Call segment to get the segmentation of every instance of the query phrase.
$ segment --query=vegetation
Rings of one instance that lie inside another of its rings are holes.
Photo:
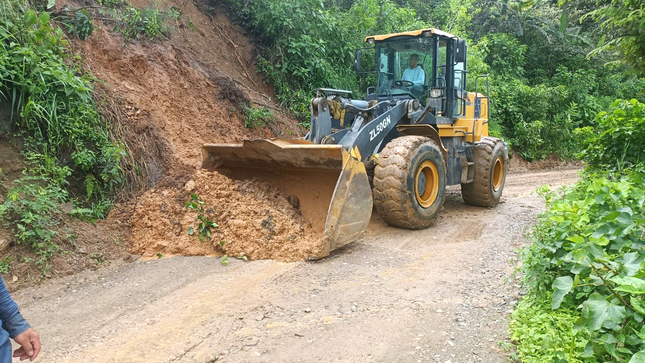
[[[633,100],[615,102],[608,111],[598,114],[596,127],[585,129],[582,158],[590,165],[580,182],[559,194],[543,190],[549,210],[541,215],[532,235],[534,244],[523,252],[523,282],[529,290],[528,302],[520,305],[511,325],[512,335],[520,342],[518,352],[523,360],[539,357],[538,361],[552,361],[550,357],[569,362],[624,362],[635,363],[645,361],[645,233],[645,143],[638,125],[645,123],[645,116],[641,112],[645,104]],[[526,315],[557,317],[555,325],[538,320],[527,322]],[[563,321],[577,322],[571,329],[560,332]],[[530,329],[544,329],[544,334],[527,334]],[[542,340],[545,333],[550,339]],[[537,351],[531,347],[542,346]]]
[[[137,9],[125,1],[122,6],[109,9],[107,12],[116,23],[115,30],[123,35],[126,40],[135,40],[146,34],[149,39],[154,39],[162,37],[167,37],[170,31],[169,21],[174,20],[180,20],[180,9],[173,7],[166,11],[162,11],[152,5],[143,9]]]
[[[515,354],[516,359],[523,362],[558,362],[565,361],[569,363],[583,363],[582,353],[588,338],[581,334],[576,334],[574,327],[576,322],[580,317],[580,312],[573,308],[563,308],[556,310],[552,310],[548,299],[529,296],[520,301],[511,315],[510,327],[511,331],[510,338],[520,343]]]
[[[105,217],[110,207],[110,197],[122,184],[121,158],[125,154],[120,143],[111,139],[108,128],[98,112],[93,96],[92,77],[76,66],[67,52],[67,43],[61,29],[52,26],[48,12],[38,13],[22,0],[10,0],[2,3],[0,21],[0,73],[2,77],[0,96],[11,106],[11,118],[18,130],[27,164],[23,178],[15,182],[0,209],[0,217],[13,232],[16,242],[30,245],[40,257],[36,263],[43,263],[58,249],[51,240],[56,234],[57,217],[61,203],[70,201],[83,210],[88,217],[93,219]]]
[[[9,272],[11,268],[11,257],[7,257],[0,261],[0,273],[5,274],[9,273]]]
[[[51,241],[56,234],[57,217],[60,213],[59,205],[66,199],[67,193],[57,185],[42,175],[37,176],[26,176],[16,181],[15,185],[8,193],[6,201],[0,207],[0,214],[14,232],[17,243],[24,243],[32,247],[39,257],[35,264],[45,264],[47,259],[60,249]]]
[[[579,134],[584,137],[584,148],[581,155],[592,167],[609,169],[613,167],[622,168],[635,165],[645,159],[645,109],[643,104],[633,99],[629,101],[617,101],[612,104],[610,109],[599,113],[596,118],[596,125],[578,130]]]
[[[191,194],[189,199],[186,202],[186,210],[193,210],[197,212],[196,218],[198,222],[197,231],[197,235],[200,241],[211,241],[211,229],[215,229],[219,227],[218,224],[211,220],[210,217],[213,213],[212,208],[207,208],[204,202],[199,199],[197,195]],[[191,225],[188,229],[188,234],[191,236],[195,235],[195,228]]]
[[[269,109],[262,107],[243,106],[243,111],[245,115],[245,127],[250,128],[255,128],[262,127],[267,125],[275,120],[273,113]]]
[[[327,7],[322,2],[314,0],[263,1],[247,3],[235,0],[228,0],[224,2],[231,7],[234,17],[248,26],[251,33],[262,47],[262,52],[259,58],[260,70],[264,72],[276,89],[279,101],[306,120],[309,110],[308,106],[314,87],[332,87],[351,90],[360,94],[359,79],[353,70],[354,50],[362,46],[363,36],[371,32],[409,30],[423,26],[415,17],[413,10],[400,8],[391,2],[384,2],[382,12],[375,1],[358,1],[348,10],[337,7]]]
[[[38,256],[35,262],[47,269],[47,261],[59,248],[55,242],[61,213],[60,204],[72,202],[75,207],[69,214],[90,221],[106,217],[114,196],[123,186],[125,149],[120,141],[112,138],[107,121],[99,113],[93,86],[94,78],[83,69],[69,53],[69,46],[62,29],[84,40],[90,36],[94,29],[93,18],[100,17],[116,25],[114,29],[129,41],[145,36],[152,39],[168,35],[170,21],[180,19],[180,12],[178,8],[161,11],[154,7],[139,10],[123,0],[97,0],[98,6],[49,13],[56,0],[49,0],[45,10],[42,3],[33,4],[27,0],[11,0],[0,3],[0,99],[11,107],[11,119],[21,143],[26,165],[22,178],[15,182],[0,207],[0,219],[13,233],[16,243],[29,245]],[[51,20],[52,15],[63,27],[59,27]]]
[[[359,98],[371,78],[363,80],[352,71],[354,50],[365,46],[363,40],[366,35],[397,32],[426,27],[437,27],[469,40],[469,73],[474,75],[490,73],[492,82],[491,131],[497,136],[504,137],[519,154],[530,160],[541,159],[552,153],[568,158],[574,158],[580,147],[575,129],[593,125],[595,116],[600,110],[605,109],[617,98],[645,100],[645,82],[634,75],[633,70],[638,68],[638,62],[631,62],[632,66],[619,65],[615,54],[597,50],[587,57],[600,44],[626,45],[625,38],[616,37],[611,41],[599,35],[602,29],[629,29],[619,16],[636,5],[621,5],[618,0],[605,10],[591,13],[594,4],[583,0],[556,5],[552,2],[487,0],[467,1],[443,0],[431,3],[415,0],[350,0],[338,1],[300,0],[247,2],[239,0],[225,0],[231,14],[248,28],[261,48],[258,60],[261,69],[275,87],[281,103],[295,111],[304,122],[308,121],[308,103],[316,87],[328,87],[351,90]],[[593,20],[612,16],[614,20],[601,24]],[[607,63],[615,64],[613,68],[604,68]],[[617,12],[609,12],[613,5]]]
[[[164,12],[155,6],[149,6],[143,9],[138,9],[125,0],[96,0],[99,6],[79,9],[66,9],[57,13],[57,18],[65,27],[68,33],[74,34],[85,41],[92,33],[94,29],[94,17],[109,21],[114,24],[114,31],[123,35],[125,40],[132,41],[145,37],[155,39],[168,36],[172,27],[171,21],[181,21],[181,9],[177,7],[172,7]]]
[[[587,14],[596,20],[601,22],[601,27],[605,34],[609,34],[608,40],[604,34],[599,43],[599,47],[595,50],[596,52],[607,51],[612,51],[617,53],[619,62],[627,63],[632,66],[635,72],[641,76],[645,76],[645,39],[642,35],[645,18],[645,11],[642,1],[635,1],[614,0],[605,2],[599,2],[599,8]]]

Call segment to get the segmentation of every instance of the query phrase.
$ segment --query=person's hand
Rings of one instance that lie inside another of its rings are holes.
[[[41,349],[41,346],[39,334],[32,328],[30,328],[25,331],[14,338],[14,339],[21,347],[15,350],[12,357],[19,357],[21,361],[28,359],[32,361],[37,357]]]

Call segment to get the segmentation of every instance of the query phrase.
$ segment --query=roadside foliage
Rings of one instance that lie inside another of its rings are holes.
[[[104,218],[111,206],[110,196],[119,189],[122,181],[120,160],[124,152],[119,143],[111,139],[108,128],[98,111],[93,96],[92,77],[75,66],[72,57],[66,53],[68,44],[61,29],[53,26],[48,12],[35,10],[24,0],[10,0],[2,3],[0,21],[0,96],[9,107],[16,132],[22,144],[22,150],[26,163],[22,178],[14,182],[0,207],[0,218],[13,233],[16,243],[24,243],[32,247],[39,257],[36,262],[47,269],[47,259],[60,249],[52,240],[56,233],[56,226],[61,203],[73,202],[76,207],[72,213],[91,219]]]
[[[62,248],[55,242],[62,213],[61,204],[70,203],[74,206],[67,214],[89,221],[105,218],[112,206],[113,200],[124,185],[125,147],[110,129],[109,121],[100,114],[101,96],[95,92],[94,84],[97,80],[84,68],[81,59],[72,55],[67,36],[62,29],[85,40],[93,31],[92,16],[108,15],[114,20],[116,32],[121,33],[126,41],[145,35],[151,39],[167,35],[169,27],[163,22],[180,16],[175,8],[164,12],[151,8],[139,10],[120,0],[99,0],[97,4],[109,7],[89,7],[91,13],[83,9],[50,13],[55,1],[49,0],[47,4],[25,0],[9,0],[0,3],[0,106],[9,110],[13,141],[20,149],[25,161],[23,176],[17,180],[6,180],[0,169],[1,191],[6,194],[0,197],[0,220],[13,235],[15,243],[28,245],[38,256],[34,263],[41,266],[44,276],[50,268],[47,260]]]
[[[511,324],[511,336],[519,342],[518,355],[523,361],[568,362],[622,362],[637,363],[645,361],[645,208],[645,141],[641,132],[645,117],[642,111],[645,105],[634,100],[624,101],[618,100],[608,110],[597,114],[596,125],[581,132],[585,135],[581,156],[589,165],[577,185],[558,192],[542,190],[549,210],[542,214],[532,232],[533,244],[523,251],[522,271],[524,284],[529,293],[514,312]],[[532,319],[542,315],[545,319]]]

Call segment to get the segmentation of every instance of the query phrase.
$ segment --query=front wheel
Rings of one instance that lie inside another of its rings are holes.
[[[504,144],[500,139],[489,137],[483,137],[481,141],[474,146],[473,155],[475,164],[474,181],[467,184],[461,184],[462,196],[465,203],[473,206],[492,207],[498,204],[504,187],[508,160]]]
[[[388,143],[379,156],[374,173],[374,186],[373,191],[374,203],[378,213],[385,222],[393,226],[410,229],[419,229],[427,227],[435,220],[442,207],[445,199],[446,175],[446,169],[442,154],[435,142],[428,138],[420,136],[402,136]]]

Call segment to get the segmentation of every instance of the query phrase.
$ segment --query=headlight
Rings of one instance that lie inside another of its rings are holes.
[[[434,88],[430,90],[430,97],[433,98],[438,98],[442,96],[443,94],[443,89],[439,88]]]

